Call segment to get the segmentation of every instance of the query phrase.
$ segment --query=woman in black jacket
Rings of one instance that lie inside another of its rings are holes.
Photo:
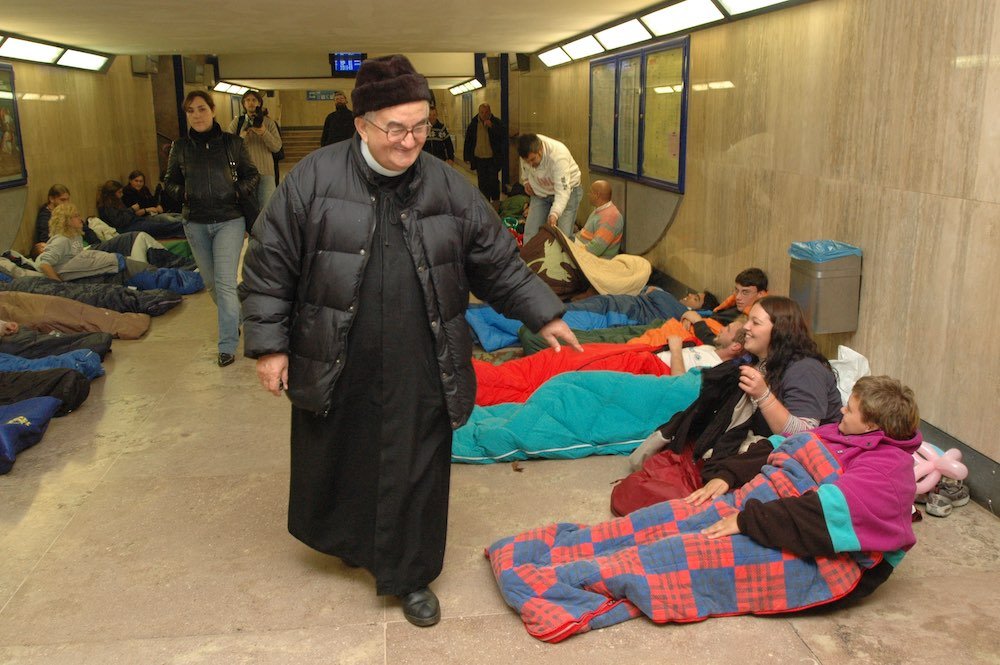
[[[219,335],[217,364],[222,367],[233,364],[239,339],[240,304],[237,294],[237,274],[246,226],[239,199],[253,198],[260,177],[242,140],[238,137],[224,133],[215,119],[215,105],[209,93],[197,90],[188,94],[183,104],[189,128],[187,136],[173,142],[164,181],[166,191],[172,198],[184,202],[184,230],[205,283],[217,306]]]

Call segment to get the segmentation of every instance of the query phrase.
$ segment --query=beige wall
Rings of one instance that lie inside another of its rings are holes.
[[[293,90],[283,90],[280,94],[282,119],[281,127],[322,127],[328,114],[335,110],[335,104],[333,100],[313,101],[307,101],[307,92],[304,88]],[[350,95],[353,88],[353,80],[345,79],[343,83],[334,88],[324,84],[315,88],[325,90],[339,90],[346,93],[350,106]]]
[[[106,75],[19,62],[13,63],[17,93],[37,93],[59,97],[59,101],[17,100],[28,176],[27,196],[20,229],[13,244],[14,249],[26,253],[30,250],[37,208],[46,201],[46,192],[53,183],[65,184],[70,190],[74,201],[87,216],[95,213],[96,189],[106,179],[123,180],[132,169],[139,169],[155,177],[158,172],[151,86],[148,78],[132,76],[129,57],[119,57]]]
[[[820,338],[825,351],[834,352],[836,342],[847,344],[869,357],[874,372],[897,376],[916,390],[924,418],[995,460],[1000,460],[1000,360],[984,344],[1000,314],[995,264],[1000,254],[1000,128],[1000,1],[886,0],[878,3],[843,0],[817,1],[691,35],[691,83],[731,79],[735,88],[692,93],[689,110],[686,193],[670,230],[648,256],[656,265],[686,283],[728,293],[735,273],[752,264],[768,270],[774,292],[787,292],[789,284],[789,242],[828,237],[858,245],[865,251],[859,331]],[[586,157],[585,66],[574,65],[549,73],[529,72],[522,81],[521,130],[537,130],[568,142],[581,165]],[[579,99],[577,113],[559,113],[559,105]]]

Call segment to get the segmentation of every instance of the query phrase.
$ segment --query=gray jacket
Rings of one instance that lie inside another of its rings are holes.
[[[375,228],[376,199],[372,173],[360,152],[359,137],[319,149],[302,160],[285,178],[255,226],[245,260],[241,291],[246,356],[253,358],[272,353],[289,354],[289,398],[297,407],[321,414],[329,412],[333,390],[343,366],[346,339],[356,312],[357,299]],[[453,427],[463,424],[471,412],[475,396],[475,379],[471,364],[471,332],[464,317],[470,291],[510,318],[519,319],[535,331],[566,311],[556,295],[521,261],[516,244],[478,190],[457,171],[426,153],[419,155],[409,197],[400,214],[408,247],[425,297],[445,397]]]

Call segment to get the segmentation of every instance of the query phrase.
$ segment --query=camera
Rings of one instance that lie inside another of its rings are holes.
[[[267,114],[267,109],[259,109],[255,112],[247,112],[247,121],[248,127],[257,128],[262,127],[264,118]]]

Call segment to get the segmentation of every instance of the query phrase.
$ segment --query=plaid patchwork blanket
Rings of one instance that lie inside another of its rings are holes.
[[[865,570],[881,561],[882,553],[846,553],[831,557],[803,558],[786,551],[764,547],[743,534],[711,540],[699,531],[741,508],[750,499],[766,501],[795,496],[835,479],[841,472],[838,462],[810,432],[788,438],[769,458],[769,462],[751,482],[713,502],[694,507],[679,500],[663,502],[595,526],[561,523],[535,529],[496,542],[485,551],[506,602],[520,613],[529,633],[540,640],[556,643],[574,634],[610,625],[644,614],[657,623],[698,621],[714,616],[789,612],[831,602],[852,592]]]

